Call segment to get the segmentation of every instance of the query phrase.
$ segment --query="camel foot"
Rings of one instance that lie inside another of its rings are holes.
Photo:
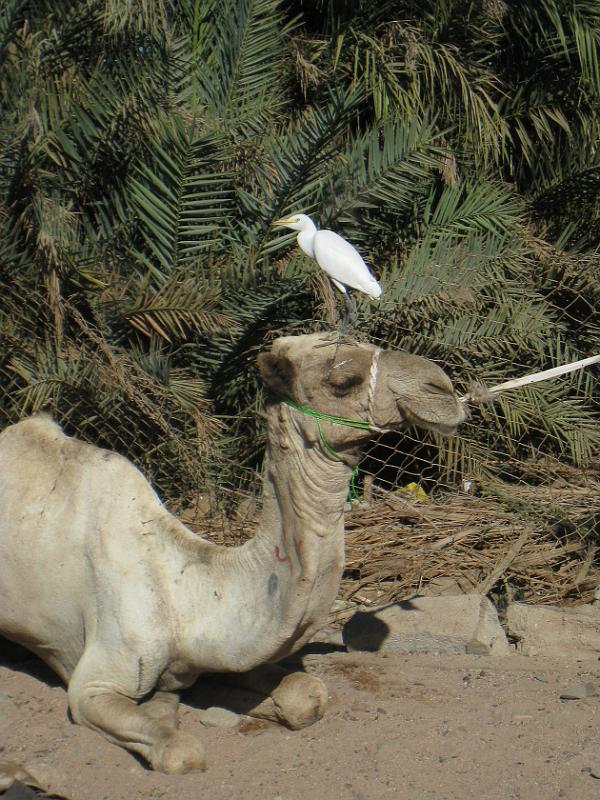
[[[153,747],[149,759],[150,765],[154,770],[169,774],[182,774],[194,771],[206,769],[206,761],[203,747],[198,740],[189,734],[177,731],[172,731],[160,742]]]
[[[327,689],[322,680],[301,672],[292,672],[284,677],[275,689],[271,689],[266,697],[257,695],[257,703],[245,712],[256,719],[266,719],[296,731],[318,722],[326,711],[328,694]]]
[[[292,672],[277,664],[267,663],[245,673],[229,674],[221,677],[228,686],[236,686],[235,690],[228,689],[228,696],[230,703],[240,689],[246,705],[245,713],[249,716],[282,724],[294,730],[303,728],[316,722],[321,719],[327,706],[328,692],[324,683],[320,678],[301,672]]]
[[[325,711],[328,699],[328,691],[323,681],[316,677],[301,673],[290,673],[284,677],[276,688],[271,692],[271,696],[277,721],[294,730],[298,730],[313,724],[322,718]],[[249,712],[254,716],[254,712]]]

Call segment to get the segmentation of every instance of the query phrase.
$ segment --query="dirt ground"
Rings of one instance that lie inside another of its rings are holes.
[[[574,684],[594,682],[600,687],[596,657],[581,661],[566,657],[562,660],[514,655],[506,657],[373,654],[337,652],[305,654],[304,669],[325,679],[330,691],[330,705],[323,720],[304,731],[292,732],[270,723],[243,720],[235,729],[205,728],[198,719],[206,699],[198,690],[190,690],[181,702],[181,728],[198,735],[206,746],[209,770],[184,776],[167,776],[149,771],[134,756],[110,744],[99,735],[69,722],[65,689],[39,661],[0,662],[0,761],[16,761],[28,767],[46,786],[72,800],[136,800],[147,799],[274,800],[376,800],[383,798],[419,800],[551,800],[558,798],[589,800],[600,798],[600,770],[600,696],[596,694],[581,700],[560,699],[561,692]]]

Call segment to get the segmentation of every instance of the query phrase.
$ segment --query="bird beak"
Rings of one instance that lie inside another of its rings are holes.
[[[286,227],[289,223],[289,218],[281,218],[272,222],[272,227]]]

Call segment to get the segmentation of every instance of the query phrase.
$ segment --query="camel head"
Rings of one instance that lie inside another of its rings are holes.
[[[426,358],[399,351],[382,351],[370,344],[354,342],[336,342],[334,333],[320,333],[297,336],[282,337],[274,341],[270,352],[261,353],[258,358],[259,371],[266,386],[275,393],[277,400],[287,399],[323,414],[368,422],[371,429],[354,428],[339,424],[327,424],[327,440],[335,450],[347,450],[359,446],[373,436],[373,430],[399,430],[412,425],[446,434],[450,433],[468,416],[464,407],[457,397],[450,380],[441,368]],[[306,414],[296,414],[296,423],[308,441],[315,441],[315,419]]]

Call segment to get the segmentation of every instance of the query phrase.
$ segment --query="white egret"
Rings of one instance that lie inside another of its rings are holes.
[[[358,251],[344,238],[331,230],[318,230],[312,220],[305,214],[293,214],[277,220],[273,223],[273,227],[285,227],[299,231],[297,242],[302,251],[316,260],[318,264],[329,276],[336,287],[347,296],[347,287],[359,290],[371,297],[378,298],[382,291],[379,283],[371,273]]]

